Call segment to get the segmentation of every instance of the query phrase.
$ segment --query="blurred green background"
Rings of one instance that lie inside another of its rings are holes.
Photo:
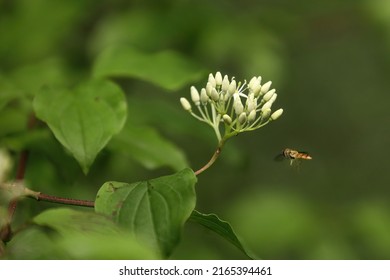
[[[205,213],[216,213],[231,224],[247,248],[263,259],[390,259],[390,206],[389,169],[390,117],[388,108],[390,104],[390,0],[332,0],[314,1],[306,0],[212,1],[168,0],[158,1],[0,0],[0,83],[2,89],[11,87],[14,94],[31,98],[42,85],[71,85],[90,76],[94,60],[104,49],[112,45],[130,46],[147,53],[173,49],[204,69],[203,78],[193,82],[199,88],[206,84],[208,73],[218,71],[241,80],[261,75],[265,81],[271,80],[279,95],[275,106],[284,108],[284,115],[278,120],[257,131],[242,134],[228,142],[221,156],[213,167],[199,176],[197,209]],[[88,175],[84,177],[77,163],[48,135],[46,143],[34,143],[28,167],[26,179],[34,189],[52,194],[93,200],[99,187],[107,180],[132,182],[172,173],[170,166],[148,166],[109,145],[99,156]],[[196,170],[207,162],[215,149],[216,141],[212,130],[183,111],[178,101],[181,96],[189,97],[189,84],[177,90],[167,90],[138,79],[118,79],[129,101],[128,119],[151,127],[185,154],[191,167]],[[246,257],[230,244],[198,225],[188,223],[181,242],[172,259],[240,259]],[[45,132],[22,134],[31,104],[23,97],[3,106],[0,99],[0,145],[9,149],[16,164],[17,152]],[[311,152],[313,160],[302,163],[299,170],[272,160],[285,147]],[[53,204],[26,200],[19,204],[16,223],[20,224]]]

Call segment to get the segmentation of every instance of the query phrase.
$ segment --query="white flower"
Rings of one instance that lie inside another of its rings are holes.
[[[218,141],[223,141],[233,136],[245,131],[249,131],[257,129],[278,118],[282,115],[284,109],[280,109],[272,113],[271,107],[276,100],[277,96],[275,88],[270,90],[272,82],[270,81],[262,85],[262,77],[258,76],[250,79],[249,83],[236,82],[234,77],[230,78],[226,75],[223,76],[219,71],[215,75],[209,74],[206,86],[200,90],[200,94],[194,86],[190,87],[191,99],[197,108],[196,113],[192,111],[191,105],[186,98],[181,98],[180,101],[184,109],[197,119],[210,125],[215,131]],[[220,127],[224,124],[224,128]]]

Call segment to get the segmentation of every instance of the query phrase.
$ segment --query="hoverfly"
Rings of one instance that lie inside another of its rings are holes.
[[[301,151],[297,151],[292,149],[286,148],[279,154],[275,157],[275,160],[280,161],[284,159],[289,159],[290,161],[290,165],[292,165],[296,162],[297,163],[299,163],[299,160],[303,159],[305,160],[309,160],[313,158],[309,155],[309,153]]]

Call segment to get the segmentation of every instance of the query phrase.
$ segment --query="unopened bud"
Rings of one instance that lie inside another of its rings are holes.
[[[256,116],[256,110],[252,110],[252,112],[251,110],[248,116],[248,122],[253,122],[255,120]]]
[[[254,95],[256,98],[260,96],[261,90],[261,85],[259,84],[252,88],[252,91]]]
[[[253,93],[253,89],[259,86],[260,86],[260,82],[258,78],[257,77],[253,77],[250,82],[248,86],[248,87]]]
[[[239,93],[235,93],[234,96],[234,101],[233,105],[236,115],[238,116],[243,112],[244,108],[244,107],[238,94]]]
[[[206,85],[206,92],[209,97],[211,97],[211,92],[213,88],[215,88],[215,86],[213,86],[211,82],[208,82]]]
[[[223,120],[226,124],[230,125],[232,122],[232,120],[230,116],[226,114],[223,115]]]
[[[276,92],[275,94],[273,94],[271,98],[268,102],[272,103],[272,105],[275,101],[277,97],[277,96]]]
[[[200,99],[202,103],[202,105],[206,105],[209,99],[208,95],[207,97],[206,89],[204,88],[202,88],[201,91],[200,95]]]
[[[184,109],[184,110],[189,111],[191,111],[191,106],[189,102],[186,98],[182,97],[180,99],[181,104]]]
[[[273,89],[269,91],[263,96],[263,100],[266,102],[269,101],[274,94],[276,90],[274,89]]]
[[[255,109],[256,109],[257,105],[257,99],[254,98],[254,94],[252,93],[250,93],[248,97],[246,103],[248,113],[249,112]]]
[[[230,96],[232,96],[235,92],[237,87],[235,79],[234,81],[233,79],[229,85],[228,90],[229,97]]]
[[[217,102],[219,99],[219,95],[216,89],[214,87],[211,91],[211,93],[210,97],[213,101]]]
[[[262,110],[262,116],[261,114],[262,120],[263,120],[267,119],[271,113],[271,109],[270,108],[266,108],[268,109]]]
[[[208,83],[210,83],[212,87],[215,87],[216,86],[216,82],[214,77],[213,74],[210,73],[208,79]]]
[[[223,82],[222,76],[220,72],[217,72],[215,76],[216,87],[217,86],[223,85],[222,84],[222,80]]]
[[[257,77],[254,76],[249,82],[248,84],[248,88],[252,88],[253,86],[257,81]]]
[[[227,92],[227,91],[229,87],[229,80],[227,75],[225,75],[222,82],[222,91]]]
[[[245,112],[244,112],[240,114],[238,120],[241,125],[244,124],[245,124],[245,123],[247,119],[247,117]]]
[[[272,83],[272,81],[268,81],[268,82],[261,86],[261,93],[263,93],[263,94],[269,91],[270,87]]]
[[[273,113],[272,114],[270,117],[272,120],[275,120],[279,118],[283,113],[283,109],[279,109],[277,110]]]
[[[198,106],[200,105],[200,96],[197,89],[193,86],[191,86],[190,90],[191,94],[191,98],[195,105]]]
[[[269,101],[267,102],[262,106],[261,110],[264,112],[266,110],[271,108],[272,106],[272,102]]]

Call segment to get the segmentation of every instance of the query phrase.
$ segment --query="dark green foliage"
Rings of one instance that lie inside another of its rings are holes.
[[[174,223],[164,229],[162,221],[141,225],[139,216],[136,229],[129,227],[125,216],[113,215],[113,211],[123,206],[106,203],[102,211],[108,218],[89,209],[58,208],[57,204],[24,199],[19,202],[11,224],[15,234],[10,242],[0,242],[0,257],[14,259],[138,259],[165,258],[169,255],[179,258],[245,258],[242,243],[262,259],[388,259],[390,240],[388,154],[389,124],[390,8],[385,0],[279,1],[92,1],[6,0],[0,2],[0,148],[11,158],[12,166],[5,180],[14,180],[18,169],[20,152],[29,150],[24,179],[26,186],[36,191],[53,195],[93,201],[110,183],[122,190],[150,191],[149,201],[158,201],[154,208],[137,213],[150,218],[152,214],[181,213],[172,219]],[[206,164],[217,146],[213,132],[183,111],[178,101],[181,96],[189,97],[190,85],[198,87],[205,84],[208,73],[217,71],[241,79],[256,75],[272,81],[278,93],[278,104],[285,110],[281,119],[261,130],[234,138],[226,144],[220,157],[214,165],[195,180],[193,172]],[[167,191],[158,182],[175,177],[182,172],[186,173],[184,183],[176,180],[168,184],[187,191],[184,201],[167,198],[172,211],[159,213],[164,202],[154,199]],[[284,148],[308,151],[314,160],[302,163],[298,171],[287,164],[273,162],[273,158]],[[7,199],[0,198],[0,226],[7,223]],[[164,234],[153,238],[147,227],[156,225]],[[144,244],[141,235],[152,240],[152,249]],[[182,227],[196,227],[182,238]],[[103,206],[98,198],[97,209]],[[159,191],[151,191],[154,185]]]

